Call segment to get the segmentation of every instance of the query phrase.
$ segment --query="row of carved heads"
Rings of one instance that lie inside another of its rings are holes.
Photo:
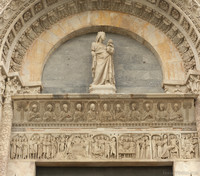
[[[152,101],[128,101],[130,102],[119,101],[115,102],[101,101],[100,102],[96,101],[87,102],[81,101],[72,101],[52,101],[42,102],[34,101],[30,102],[26,101],[19,101],[15,103],[15,105],[17,112],[23,112],[22,114],[18,115],[15,114],[15,122],[20,120],[22,122],[28,121],[31,122],[83,122],[83,121],[92,122],[103,121],[101,122],[118,121],[173,121],[178,121],[180,122],[184,120],[184,116],[182,108],[186,109],[187,108],[191,109],[192,107],[191,102],[183,103],[179,100],[171,102],[163,101],[154,102]],[[16,118],[19,117],[20,119]]]

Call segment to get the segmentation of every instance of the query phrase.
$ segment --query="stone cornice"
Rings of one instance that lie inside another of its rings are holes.
[[[199,96],[195,94],[167,94],[157,93],[153,93],[151,94],[113,94],[109,95],[105,94],[106,95],[94,94],[43,94],[37,95],[39,94],[34,95],[30,94],[27,95],[19,94],[12,96],[12,99],[15,100],[31,100],[36,99],[40,100],[57,99],[82,99],[80,98],[87,99],[127,99],[144,99],[142,98],[149,99],[171,99],[173,100],[174,98],[183,99],[195,99]]]

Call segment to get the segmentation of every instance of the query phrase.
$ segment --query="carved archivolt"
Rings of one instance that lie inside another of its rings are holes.
[[[140,98],[142,99],[128,99],[130,98],[120,99],[116,98],[112,99],[107,98],[95,99],[92,98],[88,99],[85,97],[87,99],[81,98],[83,99],[53,100],[41,100],[33,99],[31,102],[29,99],[17,100],[14,101],[14,113],[13,126],[17,127],[34,126],[46,127],[51,126],[79,126],[86,127],[90,126],[97,127],[128,126],[138,127],[145,126],[158,126],[162,127],[177,126],[182,126],[183,128],[191,126],[195,126],[194,107],[194,100],[192,97],[188,99],[182,99],[174,97],[172,100],[163,98],[159,99],[154,98],[150,99]]]
[[[69,133],[60,133],[58,134],[44,133],[24,134],[26,133],[13,134],[11,139],[10,148],[10,158],[20,160],[78,160],[109,160],[149,160],[153,159],[158,160],[164,160],[171,159],[169,160],[182,159],[198,159],[199,155],[199,151],[198,138],[197,133],[192,132],[190,133],[139,133],[136,132],[132,133],[105,133],[107,134],[99,133],[77,133],[73,134]]]
[[[187,1],[188,8],[187,11],[180,1],[158,0],[127,0],[123,1],[119,0],[106,1],[98,0],[94,1],[88,0],[73,0],[69,1],[59,0],[49,0],[27,1],[17,0],[12,2],[8,8],[4,10],[0,18],[1,27],[1,41],[0,39],[2,53],[1,58],[5,65],[12,71],[19,71],[21,66],[22,61],[27,49],[31,44],[44,30],[48,30],[50,27],[61,19],[71,15],[85,11],[98,10],[108,10],[117,11],[133,15],[143,19],[153,24],[167,35],[173,42],[183,56],[183,60],[185,64],[186,73],[191,69],[199,68],[199,61],[198,57],[200,45],[199,34],[200,28],[196,19],[199,17],[199,5],[194,1]],[[193,15],[188,14],[189,9],[193,11]]]

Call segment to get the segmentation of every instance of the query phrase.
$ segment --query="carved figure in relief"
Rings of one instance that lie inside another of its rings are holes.
[[[144,110],[143,117],[141,119],[144,121],[153,121],[154,119],[153,111],[152,108],[152,104],[148,102],[144,104]]]
[[[45,114],[44,112],[43,120],[46,121],[55,121],[56,119],[56,115],[54,111],[53,105],[51,104],[47,104]]]
[[[121,104],[116,104],[115,115],[115,120],[120,121],[125,121],[126,120],[124,111],[123,110],[121,106]]]
[[[162,144],[163,146],[162,140],[160,135],[154,135],[152,138],[152,154],[153,158],[161,158],[163,149]]]
[[[38,143],[40,139],[40,136],[36,134],[32,136],[29,143],[29,155],[30,159],[37,159],[38,157]]]
[[[42,136],[40,136],[40,138],[38,142],[38,159],[42,159],[43,157],[43,145],[44,137]]]
[[[68,104],[63,104],[62,106],[62,110],[60,116],[60,121],[63,122],[69,122],[73,121],[73,118],[71,112],[69,112],[69,108]]]
[[[173,158],[178,158],[179,156],[179,142],[176,136],[177,135],[171,134],[169,136],[169,146],[170,158],[175,159]]]
[[[52,153],[52,146],[51,139],[51,135],[46,135],[46,144],[45,142],[46,148],[46,158],[49,159],[51,158],[51,153],[52,155],[51,151]]]
[[[190,77],[188,81],[188,85],[187,86],[191,93],[193,93],[198,94],[200,90],[200,75],[190,75]]]
[[[30,110],[29,115],[27,120],[29,121],[38,122],[42,121],[42,118],[40,117],[40,113],[38,112],[39,110],[38,104],[34,103],[33,105],[32,103]]]
[[[187,159],[198,158],[198,146],[197,148],[198,144],[197,146],[198,141],[198,137],[193,136],[193,134],[184,134],[186,135],[182,135],[182,158]]]
[[[168,114],[166,106],[164,103],[159,103],[158,106],[158,110],[156,116],[156,120],[161,121],[168,121]]]
[[[59,141],[58,146],[59,152],[64,152],[66,148],[66,136],[65,135],[61,135],[60,134],[59,139],[58,143]]]
[[[51,157],[54,158],[55,158],[55,157],[57,153],[58,147],[57,148],[56,138],[54,137],[52,137],[52,146]]]
[[[166,159],[169,158],[168,142],[168,137],[165,133],[163,136],[162,143],[162,152],[161,157],[162,159]]]
[[[136,158],[141,159],[146,159],[146,157],[149,157],[150,150],[149,137],[144,135],[145,136],[142,136],[138,139],[136,139]]]
[[[194,150],[194,156],[192,157],[196,158],[199,158],[199,145],[198,138],[198,134],[193,134],[192,142]]]
[[[76,105],[76,109],[74,115],[74,121],[77,122],[83,122],[85,120],[84,113],[82,108],[82,104],[80,103],[79,103]]]
[[[178,103],[174,103],[173,108],[172,106],[172,111],[170,115],[170,120],[175,121],[183,121],[183,117],[182,113],[180,109],[180,105]]]
[[[93,103],[91,105],[90,103],[89,110],[87,113],[87,121],[90,122],[95,122],[97,119],[96,105]]]
[[[26,136],[24,135],[22,138],[22,157],[23,159],[27,159],[28,157],[28,140]]]
[[[139,121],[140,120],[140,116],[141,116],[139,111],[138,110],[137,104],[136,103],[132,103],[131,106],[131,110],[129,114],[129,120],[132,121]]]
[[[119,154],[119,158],[131,158],[144,159],[148,159],[151,157],[150,150],[150,141],[148,136],[146,135],[134,135],[128,134],[130,135],[124,135],[119,138],[119,146],[118,150]]]
[[[179,143],[177,138],[176,135],[170,134],[169,137],[165,134],[164,136],[163,134],[162,147],[162,153],[161,157],[162,159],[166,159],[171,158],[171,159],[178,158],[179,156]]]
[[[17,150],[17,143],[16,145],[17,141],[17,137],[15,137],[17,136],[13,137],[10,143],[10,147],[11,145],[10,150],[10,158],[12,159],[16,159],[16,155],[17,151],[16,148]]]
[[[104,135],[96,135],[98,136],[94,136],[93,139],[91,146],[92,146],[92,154],[94,158],[102,159],[105,158],[109,158],[111,154],[110,149],[110,138],[108,136]]]
[[[109,149],[110,147],[110,155],[109,153],[110,156],[108,157],[112,158],[116,158],[117,156],[117,145],[116,138],[114,137],[113,136],[110,143],[109,143],[110,145]]]
[[[109,40],[107,46],[104,45],[103,42],[104,41],[106,37],[105,32],[98,32],[96,39],[96,40],[97,41],[92,43],[91,52],[93,58],[92,67],[92,71],[93,83],[90,85],[113,85],[115,84],[114,73],[114,66],[113,62],[114,46],[112,40]]]
[[[109,110],[108,105],[109,104],[105,103],[103,105],[103,110],[101,112],[100,117],[100,121],[103,122],[112,121],[113,120],[112,116],[113,116],[111,112]]]
[[[89,134],[86,134],[83,139],[83,147],[85,150],[85,156],[88,158],[90,158],[91,146],[91,140],[92,142],[91,137]]]

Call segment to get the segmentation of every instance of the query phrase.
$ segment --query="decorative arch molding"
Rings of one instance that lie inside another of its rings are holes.
[[[185,9],[182,4],[178,3],[178,1],[162,0],[127,0],[123,1],[119,0],[105,1],[98,0],[94,1],[88,0],[74,0],[70,1],[58,0],[40,0],[32,1],[34,0],[26,1],[22,0],[21,7],[17,6],[17,1],[12,1],[2,14],[0,22],[1,23],[0,36],[1,49],[0,47],[1,60],[5,66],[7,71],[13,72],[20,72],[22,61],[29,47],[40,34],[62,19],[72,15],[87,11],[102,10],[107,10],[115,12],[120,12],[124,14],[127,14],[131,17],[135,16],[153,24],[157,28],[164,33],[175,45],[183,59],[185,71],[185,76],[189,70],[200,70],[199,57],[200,43],[199,24],[197,20],[198,15],[194,16],[189,14],[189,8]],[[197,15],[198,10],[194,11]]]
[[[107,32],[117,33],[122,34],[128,35],[137,40],[148,47],[155,54],[159,60],[163,71],[164,81],[183,81],[185,78],[184,68],[184,64],[178,51],[173,44],[164,34],[149,23],[136,17],[132,17],[128,15],[117,12],[103,11],[93,11],[89,12],[85,12],[65,18],[54,25],[50,29],[45,31],[36,39],[28,50],[23,60],[20,74],[24,82],[40,82],[44,66],[47,59],[50,54],[65,41],[78,35],[92,32],[96,32],[99,30],[103,30]]]

